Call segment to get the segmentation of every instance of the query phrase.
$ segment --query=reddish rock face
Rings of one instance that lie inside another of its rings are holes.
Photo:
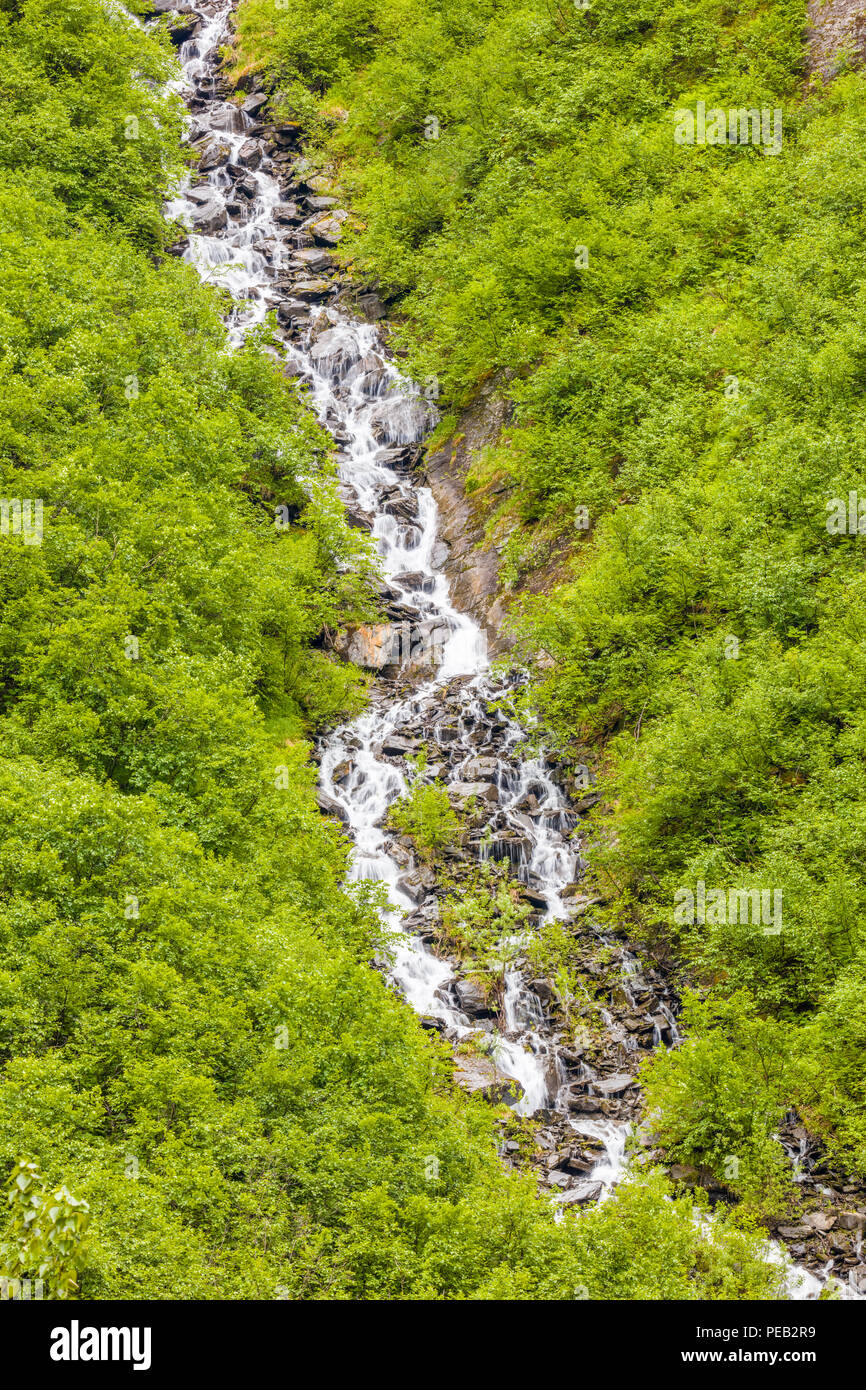
[[[345,656],[351,662],[371,670],[380,670],[394,661],[393,655],[396,630],[394,624],[382,623],[380,624],[366,624],[348,629],[345,635],[337,640],[335,648],[339,655]]]

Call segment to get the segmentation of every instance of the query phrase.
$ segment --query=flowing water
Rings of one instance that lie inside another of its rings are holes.
[[[454,609],[442,564],[448,553],[437,536],[437,509],[431,493],[407,469],[407,457],[432,424],[433,409],[389,359],[377,327],[343,311],[331,290],[297,290],[322,261],[307,226],[322,209],[292,214],[286,200],[305,197],[285,187],[287,167],[261,135],[254,115],[225,100],[219,80],[219,49],[231,37],[231,2],[197,3],[197,34],[179,48],[183,77],[176,85],[190,109],[189,135],[203,170],[171,202],[167,212],[192,230],[184,254],[205,280],[228,288],[235,300],[227,325],[234,346],[280,304],[289,303],[294,318],[283,318],[285,367],[308,386],[317,415],[335,437],[344,502],[369,526],[378,546],[387,597],[401,620],[399,646],[366,714],[329,735],[321,750],[321,791],[344,821],[354,843],[352,876],[384,883],[398,943],[391,976],[417,1012],[454,1042],[475,1035],[501,1074],[517,1082],[515,1108],[520,1115],[558,1114],[561,1123],[595,1144],[599,1160],[588,1175],[594,1198],[604,1197],[621,1176],[628,1123],[568,1112],[565,1087],[579,1083],[590,1097],[606,1080],[571,1056],[567,1069],[560,1053],[561,1036],[527,977],[520,939],[505,942],[504,994],[498,1020],[470,1008],[453,968],[426,945],[438,908],[431,884],[384,822],[391,803],[405,792],[412,775],[436,776],[460,792],[468,785],[488,808],[484,830],[465,851],[478,859],[507,860],[542,919],[567,920],[583,865],[572,833],[577,822],[541,753],[528,751],[525,733],[508,709],[521,676],[493,676],[484,633],[471,617]],[[622,990],[627,1003],[648,990],[637,961],[616,942],[609,942],[622,967]],[[656,1044],[678,1042],[673,1013],[663,996],[652,1002]],[[427,771],[414,774],[402,753],[423,743],[434,752]],[[620,1044],[624,1065],[637,1044],[608,1014],[606,1021]],[[819,1284],[808,1274],[794,1297],[815,1297]]]

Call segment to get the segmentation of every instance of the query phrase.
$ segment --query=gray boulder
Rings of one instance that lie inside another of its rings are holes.
[[[245,141],[240,147],[237,153],[237,162],[241,165],[253,170],[258,168],[261,162],[262,156],[261,145],[256,141],[251,139]]]
[[[321,790],[317,790],[315,795],[317,804],[320,811],[325,815],[336,818],[345,823],[348,823],[349,818],[347,813],[341,804]]]
[[[460,980],[455,985],[455,992],[459,1001],[461,1009],[466,1013],[472,1015],[488,1011],[487,1001],[485,991],[477,982],[470,980]]]
[[[211,235],[225,227],[227,223],[227,213],[226,208],[215,200],[212,200],[193,208],[190,214],[194,232],[200,235]]]
[[[581,1205],[596,1201],[601,1196],[603,1189],[603,1182],[590,1180],[578,1184],[566,1192],[557,1195],[554,1199],[561,1206]]]
[[[455,1058],[454,1080],[470,1095],[480,1095],[491,1104],[507,1104],[513,1107],[522,1099],[524,1092],[519,1082],[503,1075],[489,1058],[480,1056],[461,1056]]]

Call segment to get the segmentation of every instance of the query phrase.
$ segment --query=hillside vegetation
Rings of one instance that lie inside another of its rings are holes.
[[[476,461],[468,480],[502,549],[502,578],[518,592],[532,588],[553,550],[565,554],[554,591],[518,604],[514,622],[528,653],[547,652],[532,696],[566,757],[595,766],[604,798],[590,825],[590,860],[611,921],[676,967],[696,993],[687,1045],[647,1069],[648,1096],[671,1157],[706,1163],[721,1178],[729,1155],[741,1159],[740,1193],[772,1190],[784,1161],[774,1131],[793,1105],[844,1171],[866,1177],[866,1096],[863,1085],[866,881],[866,595],[862,501],[865,362],[866,86],[842,54],[830,86],[808,76],[804,3],[792,0],[749,5],[706,0],[594,0],[590,7],[540,0],[303,0],[284,13],[267,0],[243,0],[237,66],[266,73],[349,196],[359,222],[343,247],[358,276],[381,281],[416,373],[440,378],[443,440],[459,427],[459,412],[491,375],[511,402],[511,421],[497,445]],[[782,143],[701,145],[675,141],[679,112],[698,105],[780,112]],[[781,893],[781,931],[717,908],[691,925],[677,909],[680,890]]]
[[[3,498],[10,504],[0,548],[0,1175],[12,1184],[0,1229],[0,1274],[44,1279],[47,1298],[772,1297],[779,1276],[760,1260],[760,1238],[734,1220],[718,1223],[712,1241],[656,1178],[630,1185],[590,1219],[556,1224],[531,1183],[505,1173],[497,1157],[494,1115],[453,1092],[449,1059],[375,967],[388,957],[371,891],[343,888],[348,844],[315,808],[309,736],[363,699],[357,678],[313,645],[322,630],[364,613],[369,558],[335,506],[328,441],[259,339],[229,353],[219,295],[163,249],[175,238],[160,210],[181,169],[179,109],[163,87],[176,68],[169,44],[96,0],[0,0],[0,209]],[[291,526],[274,527],[274,508],[287,507]]]

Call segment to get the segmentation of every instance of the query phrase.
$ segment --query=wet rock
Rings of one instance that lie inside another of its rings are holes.
[[[218,143],[208,147],[201,156],[198,164],[199,172],[208,173],[226,163],[231,153],[229,146]]]
[[[348,380],[354,380],[364,374],[373,371],[382,370],[385,366],[385,360],[378,352],[372,351],[368,351],[359,359],[355,368],[351,374]],[[320,251],[320,254],[331,254]]]
[[[573,1180],[571,1175],[558,1169],[554,1169],[548,1173],[547,1181],[550,1186],[559,1187],[563,1189],[570,1188]]]
[[[412,622],[420,616],[420,610],[417,606],[405,601],[394,601],[385,605],[385,610],[388,616],[401,624],[406,621]]]
[[[455,1059],[454,1080],[471,1095],[479,1095],[492,1104],[504,1103],[514,1107],[523,1097],[523,1087],[515,1079],[504,1076],[489,1058],[480,1056],[458,1055]]]
[[[281,370],[284,377],[309,380],[308,376],[303,367],[297,360],[290,360],[282,363]]]
[[[435,885],[435,873],[429,865],[420,865],[409,874],[402,876],[398,881],[398,887],[416,904],[420,904]]]
[[[296,204],[292,202],[283,202],[275,205],[272,211],[272,216],[275,222],[279,225],[295,225],[301,221],[301,213]],[[295,256],[297,259],[299,253],[295,251]]]
[[[434,897],[431,901],[426,902],[404,917],[402,921],[402,926],[404,930],[421,933],[427,932],[441,920],[441,913],[438,901]],[[393,846],[391,852],[393,857],[397,857],[395,852],[397,847]]]
[[[448,788],[448,794],[450,799],[465,802],[473,798],[490,802],[497,802],[499,798],[498,788],[494,785],[482,782],[467,783],[461,782],[452,782]]]
[[[661,1042],[668,1044],[672,1041],[672,1031],[671,1026],[667,1018],[661,1014],[655,1014],[651,1016],[650,1021],[658,1031]]]
[[[467,781],[471,782],[484,780],[488,781],[497,775],[499,764],[498,758],[489,756],[480,756],[472,759],[468,762],[463,770],[463,774]]]
[[[185,194],[187,201],[192,203],[197,206],[204,206],[217,200],[217,195],[212,185],[205,181],[203,181],[188,189]]]
[[[277,307],[276,313],[278,322],[284,327],[292,327],[299,321],[305,319],[309,311],[309,305],[299,300],[284,300]]]
[[[268,96],[265,92],[259,91],[248,95],[242,105],[242,109],[244,113],[252,117],[258,116],[268,101]]]
[[[566,1097],[569,1110],[575,1113],[592,1115],[606,1113],[606,1102],[599,1097],[577,1093],[574,1088],[570,1088]]]
[[[628,1014],[622,1018],[623,1026],[630,1032],[653,1032],[653,1024],[652,1020],[640,1015],[634,1014]]]
[[[419,591],[427,594],[432,593],[435,587],[435,579],[424,572],[403,572],[398,577],[399,583],[414,592]]]
[[[379,450],[377,456],[377,462],[396,471],[405,471],[417,466],[421,458],[421,448],[416,444],[405,444],[397,446]]]
[[[350,628],[338,637],[335,647],[337,653],[357,665],[373,670],[380,670],[393,663],[395,647],[399,648],[400,634],[398,628],[388,622],[377,624],[365,624]]]
[[[437,650],[441,650],[450,635],[451,629],[447,623],[439,620],[424,620],[417,623],[414,630],[413,652],[417,656],[427,655],[431,657],[435,657]]]
[[[603,1182],[590,1180],[579,1183],[566,1192],[558,1195],[553,1199],[561,1206],[583,1205],[598,1200],[604,1189]]]
[[[372,531],[373,523],[373,518],[368,514],[355,507],[348,507],[345,512],[345,516],[348,524],[356,529],[362,529],[368,531]]]
[[[398,844],[394,844],[389,851],[390,857],[402,868],[408,870],[414,861],[414,856],[411,850],[404,847]],[[419,925],[414,929],[420,933],[427,930],[426,925]],[[405,927],[405,919],[403,924]]]
[[[547,980],[540,979],[533,979],[528,982],[527,988],[536,996],[543,1006],[547,1007],[551,1004],[555,997],[555,992],[552,986]]]
[[[451,755],[456,757],[456,751],[450,747],[458,741],[460,736],[460,731],[456,724],[438,723],[436,726],[436,739],[439,744],[449,745]]]
[[[594,1140],[587,1138],[581,1146],[574,1146],[560,1164],[563,1168],[574,1175],[582,1175],[590,1172],[604,1156],[605,1150],[604,1143],[600,1140]]]
[[[847,1210],[837,1213],[836,1223],[839,1230],[849,1230],[863,1231],[866,1226],[866,1214],[852,1210]]]
[[[303,133],[301,125],[295,122],[284,122],[280,127],[272,131],[270,137],[273,144],[284,150],[288,150],[297,144]]]
[[[315,248],[301,248],[294,253],[294,261],[298,262],[309,272],[315,274],[332,269],[334,265],[333,257],[321,249]]]
[[[455,990],[461,1009],[469,1015],[489,1012],[485,990],[480,984],[472,980],[460,980],[455,985]]]
[[[322,791],[318,789],[315,795],[317,804],[319,809],[323,814],[336,818],[345,823],[348,823],[349,817],[342,805]]]
[[[311,348],[310,356],[320,371],[329,372],[333,375],[340,375],[361,358],[356,340],[349,337],[338,329],[328,329],[319,335]]]
[[[370,400],[384,393],[389,381],[389,375],[383,363],[380,367],[376,367],[366,371],[355,380],[354,385],[359,392]]]
[[[227,213],[226,208],[213,199],[191,209],[190,214],[194,232],[199,235],[210,235],[226,227],[227,223]]]
[[[512,831],[508,831],[494,836],[489,843],[489,852],[492,859],[499,861],[506,860],[514,864],[525,864],[531,854],[532,848],[531,840]]]
[[[410,739],[400,735],[390,734],[383,741],[381,745],[381,752],[388,756],[405,756],[417,753],[420,745],[417,740]]]
[[[331,288],[330,283],[322,278],[300,280],[294,283],[293,290],[297,298],[312,302],[318,301],[327,296]]]
[[[240,147],[237,154],[237,159],[238,163],[250,169],[256,170],[261,163],[262,155],[261,145],[256,141],[251,139],[244,142]]]
[[[820,1212],[813,1212],[806,1215],[803,1219],[803,1224],[809,1227],[814,1231],[821,1233],[825,1233],[831,1230],[837,1222],[837,1214]]]
[[[341,222],[332,216],[313,222],[309,227],[315,241],[320,244],[333,247],[338,245],[343,233]]]
[[[369,423],[374,439],[383,446],[400,445],[403,453],[409,440],[420,437],[425,431],[428,420],[428,410],[416,401],[401,401],[386,399],[370,414]]]
[[[418,499],[414,494],[402,495],[398,492],[382,504],[382,511],[386,514],[405,520],[412,521],[418,517]]]

